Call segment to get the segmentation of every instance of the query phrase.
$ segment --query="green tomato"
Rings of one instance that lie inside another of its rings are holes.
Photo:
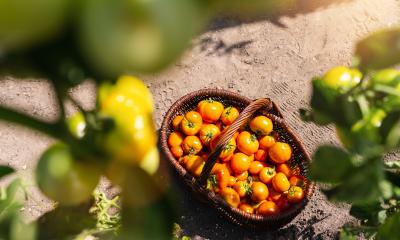
[[[379,133],[379,129],[383,121],[387,114],[386,113],[383,109],[372,109],[370,113],[361,120],[359,121],[353,125],[351,131],[359,136],[359,139],[363,140],[363,141],[375,144],[380,144],[382,141],[381,137]]]
[[[135,71],[146,72],[152,72],[160,70],[177,59],[188,45],[193,36],[199,32],[205,24],[208,16],[205,11],[205,4],[200,1],[192,0],[125,0],[121,1],[105,0],[87,0],[82,6],[80,37],[82,49],[88,61],[97,72],[104,76],[112,78],[124,73]]]
[[[381,70],[374,74],[371,78],[371,82],[374,84],[380,84],[394,86],[399,82],[398,78],[400,75],[400,71],[390,68],[389,69],[385,69]]]
[[[101,173],[100,169],[93,165],[82,161],[76,161],[67,145],[58,142],[46,150],[41,157],[36,169],[36,181],[41,191],[47,196],[63,205],[77,205],[89,199],[99,180]]]
[[[322,83],[326,88],[341,92],[345,92],[347,91],[358,84],[361,80],[362,76],[361,72],[356,69],[350,69],[346,67],[342,66],[338,66],[331,69],[325,74],[321,80]]]
[[[0,47],[6,50],[16,50],[22,48],[30,47],[33,45],[44,41],[55,36],[61,32],[65,24],[71,1],[67,0],[0,0]]]
[[[67,123],[69,130],[73,136],[77,138],[81,138],[85,135],[86,123],[85,118],[82,112],[77,112],[75,115],[68,119]]]

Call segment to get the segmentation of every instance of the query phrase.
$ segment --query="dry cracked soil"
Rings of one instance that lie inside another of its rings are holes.
[[[309,153],[313,152],[318,145],[325,143],[338,143],[332,127],[320,127],[302,122],[298,113],[299,108],[307,107],[310,96],[310,82],[312,77],[321,74],[335,65],[347,65],[351,64],[354,42],[376,29],[398,25],[400,18],[400,2],[396,0],[349,0],[322,6],[312,11],[279,17],[279,23],[270,19],[262,19],[252,22],[241,22],[233,20],[216,20],[209,29],[195,39],[190,48],[178,62],[160,74],[140,76],[150,88],[155,100],[155,123],[160,127],[163,116],[173,102],[189,92],[205,88],[217,88],[230,90],[252,98],[269,97],[279,104],[287,121],[302,139]],[[331,203],[317,190],[305,210],[286,226],[276,231],[260,232],[240,228],[231,224],[217,214],[214,210],[199,202],[173,177],[172,185],[179,195],[176,203],[180,207],[178,222],[182,229],[181,234],[197,239],[331,239],[336,238],[341,226],[355,220],[348,214],[349,206],[344,204],[339,205]],[[10,165],[18,170],[18,174],[28,182],[33,179],[33,170],[40,155],[54,140],[40,133],[12,124],[0,121],[0,163]],[[58,113],[50,84],[43,79],[17,79],[10,77],[0,78],[0,104],[14,107],[41,119],[52,120],[57,118]],[[30,197],[23,211],[27,219],[34,219],[51,209],[53,204],[41,194],[34,185],[29,185]],[[87,110],[94,107],[95,85],[88,81],[72,90],[73,94]],[[75,111],[72,106],[67,105],[68,113]],[[397,157],[397,154],[391,154],[389,158]]]

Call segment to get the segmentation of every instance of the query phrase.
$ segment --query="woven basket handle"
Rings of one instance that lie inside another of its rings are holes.
[[[251,103],[243,110],[235,121],[230,125],[223,130],[215,147],[210,154],[204,166],[201,174],[197,181],[198,184],[203,185],[205,184],[209,176],[211,171],[217,160],[220,154],[233,136],[239,130],[241,126],[245,124],[248,119],[258,110],[262,108],[269,110],[273,108],[273,105],[271,100],[267,98],[263,98],[255,100]]]

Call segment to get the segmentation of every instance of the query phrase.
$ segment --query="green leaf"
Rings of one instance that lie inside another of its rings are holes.
[[[12,168],[8,166],[0,166],[0,178],[1,178],[14,172],[15,170]]]
[[[19,210],[22,205],[22,198],[21,193],[20,195],[22,189],[21,186],[21,180],[18,178],[14,180],[7,186],[8,187],[0,192],[2,192],[0,198],[0,222],[12,216]]]
[[[70,239],[81,232],[86,229],[92,229],[96,227],[96,219],[89,214],[90,203],[86,203],[78,206],[70,206],[72,207],[62,206],[58,207],[42,216],[38,220],[38,239]]]
[[[374,202],[353,204],[352,205],[350,209],[350,214],[355,217],[361,220],[368,220],[366,224],[369,225],[374,225],[378,224],[378,215],[379,213],[382,209],[381,205],[379,201],[372,201]]]
[[[345,176],[340,184],[336,186],[329,190],[324,191],[330,200],[347,202],[354,203],[366,203],[376,201],[382,196],[382,192],[380,182],[384,179],[382,159],[380,158],[375,158],[369,160],[361,166],[354,169]]]
[[[393,29],[388,29],[379,31],[370,35],[362,40],[356,45],[356,49],[355,54],[360,60],[360,67],[363,69],[380,69],[392,66],[400,62],[400,28],[395,28]]]
[[[159,186],[151,176],[140,168],[136,167],[131,167],[123,182],[122,191],[121,229],[117,239],[165,239],[171,240],[175,217],[175,213],[170,199],[169,192]]]
[[[358,238],[357,234],[351,231],[349,231],[345,228],[343,228],[340,232],[339,239],[342,240],[357,240]]]
[[[10,228],[11,226],[10,233],[10,239],[15,240],[35,240],[36,238],[36,224],[35,222],[29,223],[24,222],[24,221],[20,215],[21,214],[17,214],[13,219]]]
[[[399,239],[400,233],[400,212],[397,212],[388,218],[384,224],[380,227],[378,231],[377,238],[379,240],[395,240]]]
[[[380,134],[385,144],[388,149],[392,149],[398,147],[400,144],[400,111],[395,111],[397,112],[392,112],[388,114],[382,122],[382,124],[380,128]]]
[[[336,183],[342,181],[344,176],[346,176],[347,173],[352,171],[354,167],[353,167],[350,156],[348,153],[337,147],[325,145],[318,148],[313,157],[313,160],[310,171],[310,177],[315,180],[325,182]]]

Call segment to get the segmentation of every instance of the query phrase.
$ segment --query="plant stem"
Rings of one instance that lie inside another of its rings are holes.
[[[59,124],[57,123],[50,123],[37,119],[4,106],[0,106],[0,119],[3,120],[15,123],[32,128],[33,129],[44,133],[55,138],[59,138],[59,139],[63,138],[62,133],[62,131],[59,131]]]

